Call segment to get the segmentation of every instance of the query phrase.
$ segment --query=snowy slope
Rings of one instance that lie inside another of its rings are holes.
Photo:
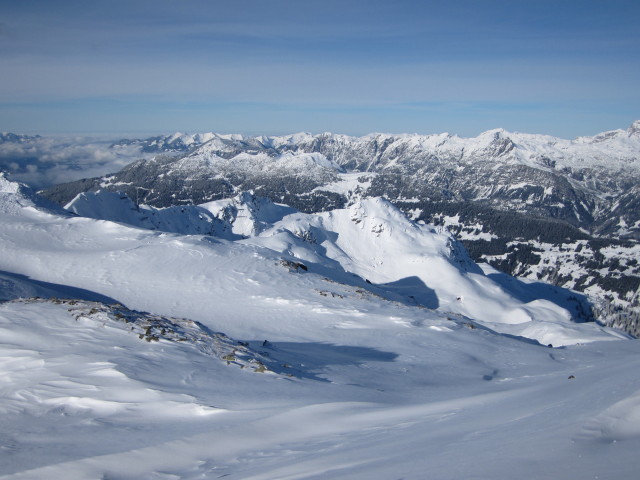
[[[80,216],[98,219],[108,220],[147,229],[188,235],[192,234],[213,235],[223,238],[235,238],[228,223],[212,215],[207,209],[193,205],[169,207],[160,209],[144,205],[137,205],[125,194],[117,192],[98,191],[78,194],[73,200],[66,205],[65,209]]]
[[[249,238],[244,244],[264,247],[284,258],[292,257],[306,264],[321,267],[324,274],[332,278],[343,278],[347,272],[376,285],[377,290],[407,303],[469,317],[495,329],[537,340],[544,344],[562,345],[589,340],[591,332],[584,337],[578,332],[583,327],[573,323],[573,304],[568,299],[570,293],[549,295],[538,286],[517,284],[517,288],[527,291],[524,301],[521,292],[512,292],[485,275],[468,257],[461,246],[447,232],[411,222],[388,201],[381,199],[364,199],[349,208],[313,215],[295,213],[291,208],[274,204],[246,193],[229,200],[214,202],[190,209],[207,212],[206,221],[217,221],[223,237]],[[165,224],[184,227],[174,228],[173,232],[215,234],[212,228],[200,230],[198,222],[189,226],[186,206],[164,209],[135,209],[128,198],[105,192],[94,194],[82,194],[67,207],[94,218],[114,219],[142,228],[149,228],[150,219],[173,218]],[[151,229],[171,231],[156,220]],[[147,212],[158,213],[156,218]]]
[[[5,173],[0,172],[0,211],[14,214],[18,214],[26,207],[38,208],[41,210],[64,216],[68,215],[67,212],[57,205],[36,194],[31,188],[21,183],[9,181]]]
[[[355,208],[318,216],[286,215],[257,236],[238,241],[149,231],[103,220],[55,215],[6,195],[0,210],[0,270],[5,271],[2,299],[36,293],[74,294],[69,287],[82,288],[87,301],[106,301],[105,296],[150,315],[100,303],[20,300],[0,304],[0,409],[2,413],[0,475],[14,479],[58,478],[181,479],[211,478],[262,479],[285,478],[451,479],[466,478],[635,478],[640,437],[639,344],[594,325],[574,325],[564,334],[589,343],[553,349],[483,327],[472,319],[417,306],[406,300],[403,281],[390,290],[368,283],[345,269],[354,261],[401,246],[409,250],[416,238],[426,255],[418,271],[432,266],[462,282],[485,277],[451,245],[449,237],[406,222],[385,202],[371,199]],[[241,363],[201,349],[211,337],[239,342],[237,357],[262,358],[272,372],[240,367]],[[374,262],[362,266],[373,282],[392,282],[394,274],[407,275],[410,249],[396,267]],[[171,336],[188,325],[194,336]],[[506,294],[498,292],[493,308],[500,309]],[[286,238],[292,250],[280,251]],[[390,229],[400,238],[391,244]],[[230,337],[215,337],[212,332],[223,332]]]
[[[267,199],[258,197],[249,192],[243,192],[232,198],[210,202],[198,206],[191,205],[156,208],[145,205],[137,205],[125,194],[118,192],[98,191],[79,194],[63,208],[68,211],[83,217],[112,221],[140,228],[187,235],[208,235],[233,240],[244,237],[255,236],[295,210],[284,205],[275,204]]]
[[[571,303],[558,292],[550,295],[544,291],[544,286],[526,285],[513,279],[511,289],[508,282],[500,284],[484,274],[480,268],[471,261],[462,247],[444,229],[436,230],[430,226],[419,225],[409,220],[389,202],[382,198],[362,200],[348,208],[314,215],[298,214],[288,216],[258,237],[246,241],[291,254],[305,262],[317,263],[356,274],[386,291],[396,293],[407,302],[442,311],[467,316],[496,330],[535,339],[544,344],[562,345],[581,340],[570,313]],[[523,296],[519,289],[528,292]]]
[[[503,272],[581,290],[597,307],[594,312],[599,322],[623,327],[630,333],[640,329],[640,277],[631,264],[625,271],[600,251],[600,238],[610,243],[602,248],[627,248],[625,255],[635,262],[634,247],[640,237],[640,121],[626,128],[571,140],[495,129],[468,139],[449,134],[419,135],[373,134],[357,137],[328,133],[315,135],[304,133],[275,137],[207,134],[199,137],[179,134],[148,140],[160,152],[182,153],[174,158],[164,155],[138,161],[113,175],[56,186],[45,193],[52,199],[64,205],[81,192],[102,189],[125,192],[132,198],[142,191],[145,203],[158,207],[204,203],[228,199],[251,189],[255,194],[309,213],[345,208],[363,198],[386,197],[416,220],[432,223],[447,217],[452,230],[458,231],[476,260],[489,259]],[[593,254],[576,254],[564,263],[568,256],[552,254],[555,249],[566,250],[594,236]],[[539,245],[549,263],[542,266],[531,242]],[[254,227],[250,220],[244,228],[235,227],[250,236]],[[570,269],[573,279],[563,273]]]
[[[321,378],[284,378],[233,368],[186,345],[139,340],[135,335],[90,317],[74,318],[79,311],[61,303],[17,303],[0,304],[0,327],[5,341],[0,348],[0,357],[5,372],[0,400],[3,414],[1,468],[7,479],[55,478],[238,478],[425,478],[447,479],[466,478],[601,478],[634,479],[637,472],[636,451],[640,438],[637,342],[571,348],[549,354],[549,350],[477,330],[436,322],[409,330],[394,324],[349,331],[371,344],[384,335],[388,350],[312,343],[273,343],[268,351],[304,363],[321,374]]]

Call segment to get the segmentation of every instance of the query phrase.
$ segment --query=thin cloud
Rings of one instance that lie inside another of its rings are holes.
[[[231,122],[255,131],[255,120],[270,105],[309,107],[295,116],[305,124],[312,124],[323,105],[344,106],[345,119],[349,108],[365,106],[381,109],[396,105],[424,102],[511,102],[516,105],[534,102],[608,102],[606,115],[617,114],[623,126],[629,120],[618,104],[640,107],[640,65],[637,3],[620,0],[585,7],[578,1],[550,2],[465,1],[443,4],[399,0],[362,2],[348,1],[270,1],[234,0],[177,2],[165,0],[96,2],[83,4],[62,0],[58,2],[30,0],[0,7],[1,20],[14,35],[0,43],[3,74],[0,78],[0,130],[32,130],[41,125],[69,131],[82,122],[88,130],[100,131],[105,124],[138,125],[140,130],[192,128],[195,117],[201,120],[198,131]],[[388,110],[375,130],[398,131],[406,122]],[[193,107],[169,118],[162,105],[179,104]],[[266,118],[264,128],[289,129],[288,124],[275,125],[277,110],[271,120]],[[557,126],[566,125],[557,108],[548,113]],[[231,118],[221,104],[242,105]],[[207,116],[195,105],[199,102],[212,107]],[[461,130],[468,118],[460,109]],[[245,108],[252,103],[259,107],[253,112]]]

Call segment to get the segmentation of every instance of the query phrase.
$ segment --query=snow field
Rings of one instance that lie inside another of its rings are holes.
[[[527,285],[493,281],[457,250],[449,237],[408,222],[382,200],[369,200],[346,210],[314,216],[287,215],[252,237],[237,241],[144,230],[104,220],[69,218],[38,210],[22,199],[22,206],[3,208],[0,216],[0,298],[70,296],[99,301],[117,301],[133,309],[198,321],[212,332],[224,332],[250,353],[261,356],[271,371],[260,372],[217,354],[215,336],[191,336],[182,341],[142,334],[127,322],[114,322],[89,302],[73,304],[56,300],[17,300],[0,304],[0,476],[13,479],[65,478],[166,479],[320,479],[598,478],[636,479],[638,469],[637,452],[640,445],[639,344],[598,326],[570,323],[559,305],[539,298]],[[491,323],[515,312],[528,315],[522,323]],[[532,339],[548,340],[565,348],[549,348]],[[1,197],[8,205],[14,192]]]
[[[440,322],[441,330],[414,327],[412,334],[391,335],[392,329],[357,331],[359,338],[373,345],[384,335],[388,354],[371,348],[369,354],[332,345],[276,342],[265,348],[274,356],[305,363],[313,376],[288,378],[241,370],[179,343],[143,341],[125,331],[89,320],[78,322],[66,306],[49,302],[26,303],[12,302],[0,307],[0,326],[16,333],[0,350],[1,359],[11,359],[12,377],[2,383],[2,405],[12,409],[3,429],[3,472],[10,478],[213,478],[225,475],[234,478],[425,478],[512,478],[513,474],[536,478],[559,475],[563,478],[634,478],[637,467],[633,461],[640,437],[638,411],[637,342],[606,342],[561,349],[548,349],[452,322]]]

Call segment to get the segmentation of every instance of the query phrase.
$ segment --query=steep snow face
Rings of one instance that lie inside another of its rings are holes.
[[[39,196],[29,187],[23,184],[17,182],[13,182],[8,180],[5,173],[0,172],[0,212],[11,213],[20,213],[24,207],[38,208],[50,211],[65,216],[65,212],[57,205]]]
[[[317,263],[332,268],[339,268],[362,277],[388,292],[393,292],[408,302],[444,312],[460,314],[482,322],[497,330],[534,338],[544,343],[563,344],[571,341],[573,326],[570,313],[562,306],[543,298],[523,302],[511,292],[488,277],[470,260],[462,247],[445,230],[416,224],[385,199],[376,198],[363,200],[344,210],[336,210],[315,215],[298,214],[290,215],[248,242],[291,254],[305,262]]]
[[[4,172],[0,172],[0,193],[5,194],[14,194],[18,193],[21,189],[20,183],[10,181],[6,178],[6,174]]]

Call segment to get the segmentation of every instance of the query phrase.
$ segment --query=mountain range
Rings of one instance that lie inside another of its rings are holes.
[[[135,203],[157,207],[196,205],[232,197],[246,191],[307,213],[315,213],[347,207],[364,198],[385,197],[413,220],[446,227],[463,243],[474,260],[486,262],[508,274],[584,292],[592,302],[591,315],[604,324],[616,326],[636,335],[640,333],[640,268],[638,264],[640,228],[640,120],[626,129],[568,140],[543,135],[512,133],[499,129],[485,132],[475,138],[461,138],[454,135],[398,135],[376,134],[359,137],[331,134],[299,134],[275,137],[208,134],[155,137],[144,140],[123,140],[112,144],[112,148],[135,148],[152,156],[139,160],[113,174],[52,186],[41,194],[63,206],[83,192],[109,191],[125,193]]]
[[[308,214],[247,192],[201,204],[161,208],[138,204],[122,192],[83,192],[62,208],[0,175],[0,408],[3,418],[0,476],[13,479],[60,478],[337,478],[510,478],[516,476],[536,476],[636,478],[639,423],[638,343],[620,331],[583,321],[588,300],[579,294],[541,282],[512,278],[486,265],[476,264],[448,228],[411,220],[387,198],[363,197],[342,208]]]

